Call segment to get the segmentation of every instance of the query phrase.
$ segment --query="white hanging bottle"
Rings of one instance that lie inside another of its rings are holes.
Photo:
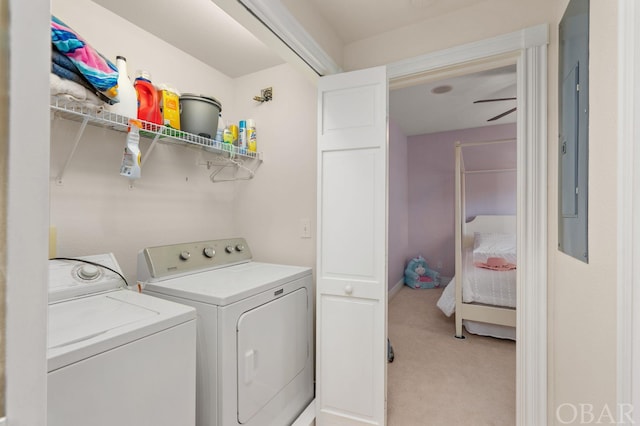
[[[118,96],[119,102],[109,106],[109,111],[126,117],[136,119],[138,114],[137,97],[136,91],[127,73],[127,67],[126,58],[122,56],[117,56],[116,60],[116,64],[119,73],[118,80]]]
[[[143,124],[139,120],[133,119],[128,119],[129,125],[120,172],[121,175],[133,180],[141,178],[141,153],[139,147],[139,131]]]

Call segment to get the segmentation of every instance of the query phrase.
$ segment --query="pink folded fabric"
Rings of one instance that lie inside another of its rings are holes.
[[[474,262],[474,266],[478,267],[492,270],[501,271],[507,271],[516,269],[516,265],[508,262],[505,258],[499,257],[489,257],[485,263],[481,262]]]

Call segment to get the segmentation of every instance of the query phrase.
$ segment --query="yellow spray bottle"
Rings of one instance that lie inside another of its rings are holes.
[[[120,172],[120,174],[131,179],[137,179],[141,177],[141,153],[139,147],[139,131],[143,124],[139,120],[129,119],[129,124],[125,147]]]

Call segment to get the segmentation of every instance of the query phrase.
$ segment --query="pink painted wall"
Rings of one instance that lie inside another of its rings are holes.
[[[456,142],[478,142],[512,138],[516,138],[516,124],[501,125],[407,137],[408,193],[408,251],[404,261],[421,253],[433,269],[439,270],[443,276],[450,277],[454,275],[455,264],[454,259],[454,147]],[[515,214],[516,204],[516,185],[515,172],[501,173],[475,174],[467,179],[467,217],[472,217],[478,214]],[[515,168],[515,143],[503,146],[488,157],[478,148],[465,153],[465,162],[470,170],[472,165],[482,163],[482,167],[486,167],[487,163],[500,157],[504,160],[512,161]],[[401,190],[395,181],[390,181],[390,194]],[[393,168],[399,165],[390,163],[390,178]],[[390,209],[392,203],[390,195]]]
[[[403,277],[405,264],[409,250],[409,238],[408,193],[409,189],[408,180],[408,173],[407,138],[391,119],[389,125],[389,189],[388,258],[388,288],[395,286]]]

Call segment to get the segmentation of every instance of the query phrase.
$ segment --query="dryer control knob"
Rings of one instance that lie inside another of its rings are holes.
[[[232,254],[234,250],[233,246],[229,245],[225,247],[225,251],[230,254],[231,252]]]
[[[100,273],[99,269],[95,266],[90,264],[85,264],[80,267],[77,272],[78,277],[83,280],[92,280],[98,277]]]
[[[238,244],[239,245],[236,245],[235,249],[237,250],[235,251],[241,252],[245,250],[245,246],[242,244]]]
[[[184,261],[188,260],[190,258],[190,254],[189,252],[185,250],[180,253],[180,259]]]
[[[205,247],[203,250],[203,254],[208,258],[213,258],[215,255],[215,250],[211,247]]]

